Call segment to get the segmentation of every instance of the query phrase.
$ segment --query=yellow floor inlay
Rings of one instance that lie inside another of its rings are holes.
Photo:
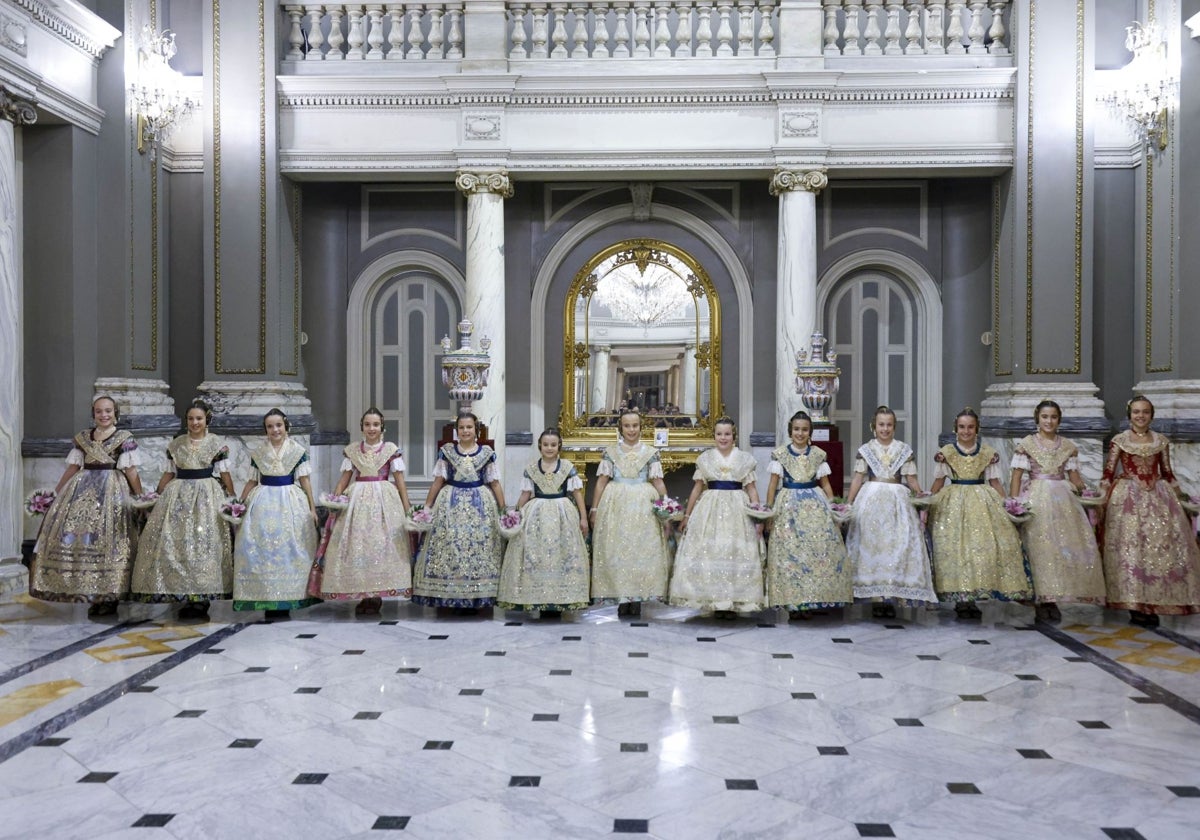
[[[26,594],[21,594],[12,601],[5,604],[0,604],[0,624],[30,621],[50,614],[55,610],[46,603],[30,597]]]
[[[82,687],[81,683],[70,679],[66,679],[27,686],[17,690],[10,694],[0,697],[0,726],[6,725]]]
[[[167,625],[152,630],[136,631],[118,634],[118,638],[125,639],[125,644],[88,648],[85,652],[103,662],[115,662],[145,656],[176,652],[165,642],[169,642],[202,637],[204,634],[185,626]]]
[[[1085,640],[1090,646],[1126,652],[1112,658],[1118,662],[1168,670],[1189,674],[1200,672],[1200,656],[1146,630],[1135,627],[1110,628],[1081,625],[1073,625],[1064,629],[1070,632],[1093,637]]]

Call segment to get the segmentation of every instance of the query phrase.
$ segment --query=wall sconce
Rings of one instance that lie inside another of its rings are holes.
[[[144,154],[149,145],[153,159],[159,144],[169,133],[173,126],[195,109],[198,103],[183,93],[182,75],[170,67],[169,61],[176,53],[175,34],[167,30],[157,34],[150,24],[142,28],[138,52],[138,63],[130,94],[137,120],[137,152]]]
[[[1171,64],[1167,34],[1155,22],[1144,25],[1136,21],[1127,28],[1126,47],[1135,57],[1121,70],[1115,87],[1101,98],[1119,116],[1127,120],[1143,145],[1152,152],[1160,152],[1166,149],[1169,141],[1169,112],[1177,103],[1179,81],[1178,74]]]

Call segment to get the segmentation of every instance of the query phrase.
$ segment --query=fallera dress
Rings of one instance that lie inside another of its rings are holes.
[[[913,451],[907,444],[895,439],[886,447],[874,439],[859,448],[853,469],[865,477],[853,505],[853,516],[847,532],[847,550],[854,568],[854,597],[860,599],[888,599],[911,604],[938,601],[932,586],[931,567],[918,515],[910,500],[911,491],[901,479],[916,473]]]
[[[308,578],[317,546],[317,535],[307,497],[297,480],[312,473],[308,455],[302,446],[289,438],[278,449],[266,441],[252,453],[252,480],[259,482],[246,502],[247,507],[235,539],[233,601],[233,610],[286,610],[303,608],[318,601],[307,593]]]
[[[668,594],[671,605],[707,610],[753,612],[763,608],[763,557],[756,528],[745,512],[749,499],[743,487],[756,479],[757,462],[749,453],[734,448],[727,457],[714,448],[698,456],[693,480],[703,481],[705,486],[689,517],[687,530],[678,547]]]
[[[106,441],[94,441],[93,430],[85,430],[76,435],[67,463],[81,468],[65,485],[47,512],[37,541],[30,580],[30,595],[41,600],[94,603],[114,603],[128,595],[132,565],[137,547],[138,535],[130,505],[130,489],[123,470],[141,465],[136,442],[127,430],[114,431]]]
[[[1021,498],[1029,502],[1033,516],[1021,529],[1021,537],[1031,569],[1036,603],[1071,602],[1103,604],[1105,600],[1105,585],[1102,565],[1094,533],[1085,512],[1073,493],[1067,473],[1078,469],[1077,448],[1063,437],[1057,437],[1054,444],[1044,447],[1035,435],[1028,435],[1017,444],[1011,464],[1012,468],[1026,470],[1022,481]]]
[[[145,602],[203,602],[231,598],[233,588],[231,527],[219,516],[226,495],[216,475],[229,471],[228,448],[220,436],[210,433],[193,442],[187,435],[178,436],[168,444],[167,453],[175,477],[167,484],[152,511],[140,539],[131,581],[132,599]]]
[[[987,444],[978,443],[973,451],[963,451],[954,443],[942,447],[937,454],[934,477],[946,479],[947,484],[930,510],[929,519],[933,548],[934,589],[942,600],[961,602],[992,599],[1001,600],[1028,600],[1033,596],[1032,583],[1025,568],[1019,534],[1004,510],[1002,498],[988,482],[1002,479],[998,453]]]
[[[520,492],[533,494],[522,509],[522,526],[520,532],[508,542],[500,575],[498,605],[504,609],[521,610],[573,610],[589,606],[590,566],[587,550],[580,527],[580,515],[573,493],[582,489],[582,481],[573,465],[560,459],[553,472],[543,472],[540,457],[525,467]]]
[[[394,443],[382,442],[373,448],[363,441],[345,446],[340,472],[352,472],[353,480],[348,490],[349,504],[345,510],[330,516],[326,523],[308,586],[308,594],[327,600],[354,600],[389,597],[409,597],[412,590],[411,556],[404,505],[392,479],[393,473],[403,473],[406,467],[401,453]]]
[[[497,597],[503,546],[499,528],[497,501],[489,485],[499,478],[495,452],[487,445],[479,445],[473,453],[462,452],[454,442],[441,446],[433,474],[447,480],[434,503],[432,526],[418,555],[414,574],[413,601],[426,606],[476,608],[494,605]]]
[[[657,449],[641,441],[631,449],[619,441],[607,447],[597,468],[598,475],[608,476],[609,480],[598,504],[593,539],[592,601],[607,604],[663,600],[667,596],[670,561],[664,529],[651,507],[659,494],[649,480],[663,476]]]
[[[798,452],[789,444],[774,450],[768,469],[771,474],[781,477],[774,500],[774,511],[767,555],[766,592],[768,606],[785,608],[791,611],[843,606],[853,601],[853,572],[839,526],[833,519],[828,502],[820,485],[820,479],[831,474],[825,454],[819,447],[810,445]]]
[[[1175,492],[1177,485],[1171,466],[1169,440],[1164,436],[1154,431],[1147,442],[1139,442],[1128,430],[1113,439],[1104,472],[1104,483],[1109,489],[1103,533],[1103,559],[1109,607],[1162,615],[1200,614],[1200,552],[1187,515],[1180,505]]]

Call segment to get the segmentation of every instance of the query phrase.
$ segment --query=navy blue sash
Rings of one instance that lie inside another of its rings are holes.
[[[707,485],[708,489],[719,490],[741,490],[743,486],[741,482],[735,481],[710,481]]]
[[[783,487],[786,489],[812,489],[820,486],[820,481],[811,481],[801,482],[792,480],[785,478],[783,482]]]
[[[956,485],[982,485],[986,483],[986,479],[973,479],[969,480],[963,479],[951,479],[949,483]]]
[[[484,486],[485,482],[481,479],[473,482],[464,482],[451,479],[447,482],[450,486],[458,488],[475,488]]]
[[[174,473],[176,478],[185,480],[210,479],[215,477],[212,467],[197,469],[177,469]]]
[[[260,484],[267,486],[289,486],[295,484],[295,479],[291,474],[283,476],[264,475],[260,476]]]

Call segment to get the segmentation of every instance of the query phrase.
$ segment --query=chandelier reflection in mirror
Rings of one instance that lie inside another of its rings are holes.
[[[139,41],[137,69],[129,92],[137,120],[137,149],[144,154],[148,145],[154,158],[158,146],[176,124],[194,110],[198,103],[183,92],[183,75],[170,67],[170,61],[176,53],[175,34],[167,30],[157,33],[149,23],[142,29]]]
[[[596,289],[592,297],[595,302],[607,308],[615,317],[634,323],[646,329],[668,320],[683,317],[695,301],[688,289],[687,280],[689,273],[683,262],[664,254],[667,264],[628,262],[618,262],[623,255],[615,255],[593,275],[597,278]]]
[[[1133,53],[1133,58],[1118,74],[1119,80],[1114,87],[1100,98],[1118,116],[1127,120],[1143,146],[1152,152],[1164,151],[1168,145],[1171,110],[1177,105],[1179,81],[1178,67],[1174,66],[1166,31],[1152,20],[1146,24],[1135,22],[1126,28],[1126,48]]]

